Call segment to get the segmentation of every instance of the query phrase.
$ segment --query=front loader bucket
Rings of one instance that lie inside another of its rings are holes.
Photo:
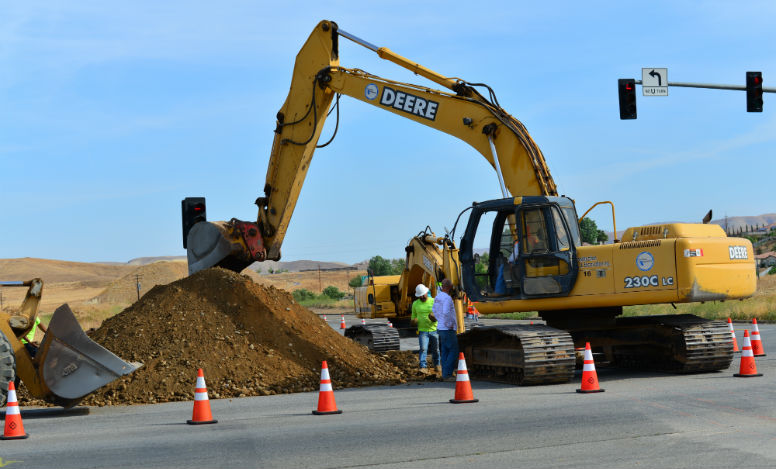
[[[38,352],[42,364],[38,368],[38,373],[55,398],[55,402],[69,408],[76,404],[85,396],[120,377],[132,373],[143,364],[127,363],[92,340],[84,333],[67,304],[58,307],[51,320]]]

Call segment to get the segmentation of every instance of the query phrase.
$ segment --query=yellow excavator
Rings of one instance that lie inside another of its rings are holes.
[[[115,380],[136,370],[142,364],[126,362],[90,339],[83,331],[69,307],[65,304],[56,309],[39,346],[29,343],[25,345],[22,341],[35,327],[44,282],[39,278],[26,281],[1,281],[0,288],[27,288],[21,307],[14,313],[0,312],[0,405],[5,405],[9,383],[14,382],[17,387],[22,381],[31,396],[67,408],[74,406],[90,393]]]
[[[538,384],[567,381],[574,373],[574,349],[588,342],[614,364],[684,372],[725,369],[732,361],[732,340],[726,324],[689,315],[621,317],[623,305],[716,301],[748,298],[757,289],[752,244],[746,239],[728,238],[718,225],[675,223],[628,228],[614,244],[590,246],[582,244],[574,200],[558,194],[542,153],[522,123],[501,108],[491,87],[441,75],[382,47],[378,47],[342,30],[332,20],[318,23],[297,56],[289,95],[279,112],[263,196],[257,199],[258,221],[206,222],[203,198],[183,200],[183,241],[187,251],[190,274],[215,265],[239,271],[256,261],[280,259],[280,247],[316,147],[325,121],[335,97],[348,96],[457,137],[475,148],[494,168],[504,198],[476,203],[461,212],[451,232],[440,238],[429,233],[414,238],[408,247],[419,252],[406,266],[434,284],[444,278],[452,279],[460,333],[463,329],[463,297],[476,302],[482,314],[528,311],[538,311],[547,325],[474,328],[458,337],[473,375],[520,384]],[[394,81],[339,66],[339,38],[346,38],[375,52],[379,56],[432,81],[450,92]],[[404,285],[396,289],[394,315],[406,315],[414,280],[409,274]],[[475,246],[486,246],[491,259],[486,272],[477,272]],[[468,211],[468,221],[457,249],[454,234],[462,215]],[[422,252],[442,251],[438,256],[422,256]]]

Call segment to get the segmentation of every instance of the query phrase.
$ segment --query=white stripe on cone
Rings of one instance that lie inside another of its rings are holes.
[[[469,381],[468,372],[466,366],[465,360],[463,359],[459,359],[458,368],[456,377],[456,381]]]
[[[195,392],[194,400],[197,401],[205,401],[209,400],[207,392]]]
[[[330,376],[329,373],[328,368],[323,368],[321,371],[321,380],[330,380]]]
[[[754,356],[751,345],[750,337],[745,335],[744,338],[743,344],[742,357],[754,357]]]
[[[333,388],[330,382],[321,382],[320,385],[320,392],[324,392],[333,391]]]

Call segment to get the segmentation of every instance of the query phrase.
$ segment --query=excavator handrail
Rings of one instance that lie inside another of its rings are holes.
[[[607,204],[611,205],[613,222],[614,236],[613,242],[618,244],[619,240],[617,237],[616,223],[614,203],[610,201],[599,201],[593,205],[586,211],[584,213],[578,220],[581,221],[591,211],[597,206],[603,204]]]

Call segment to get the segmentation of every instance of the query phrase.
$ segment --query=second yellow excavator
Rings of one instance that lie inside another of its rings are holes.
[[[83,331],[70,308],[65,304],[55,310],[44,336],[39,345],[30,341],[25,343],[28,334],[34,333],[43,289],[43,279],[37,278],[26,281],[0,281],[0,288],[27,288],[21,307],[12,313],[0,311],[0,406],[6,403],[9,382],[14,382],[17,388],[22,381],[29,395],[66,408],[74,406],[90,393],[111,382],[138,369],[143,364],[126,362],[90,339]]]
[[[195,209],[204,210],[204,199],[184,199],[183,236],[191,273],[216,265],[239,271],[256,261],[280,259],[280,248],[332,101],[343,94],[454,136],[468,143],[494,167],[504,198],[474,204],[460,213],[469,212],[458,250],[454,242],[458,219],[452,231],[441,238],[426,233],[413,239],[408,247],[408,273],[392,299],[395,316],[406,316],[413,288],[412,269],[433,286],[444,277],[453,280],[459,332],[463,332],[463,296],[476,301],[482,314],[537,310],[547,324],[538,326],[479,327],[458,336],[473,375],[520,384],[538,384],[569,380],[574,371],[574,348],[588,342],[612,363],[686,372],[727,368],[732,360],[732,340],[725,324],[689,315],[620,318],[623,306],[634,305],[744,299],[755,293],[756,281],[752,245],[747,239],[729,237],[716,225],[675,223],[628,228],[616,243],[591,247],[582,243],[574,200],[559,195],[541,151],[520,122],[500,107],[492,88],[440,75],[383,47],[377,47],[340,29],[332,20],[319,22],[297,56],[289,95],[279,112],[263,196],[257,199],[258,221],[207,222]],[[450,92],[394,81],[339,66],[339,38],[346,38],[374,51],[377,55],[447,88]],[[475,246],[486,246],[491,259],[486,272],[476,271]],[[438,256],[424,256],[421,251],[434,249]],[[487,98],[476,89],[487,89]]]

